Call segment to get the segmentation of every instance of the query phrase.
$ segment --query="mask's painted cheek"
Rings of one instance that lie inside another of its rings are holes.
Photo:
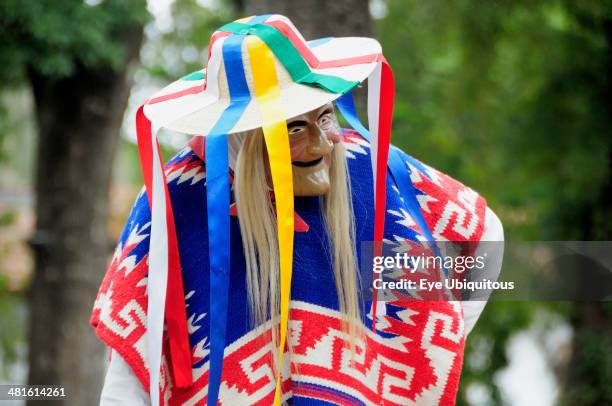
[[[308,160],[312,159],[312,155],[307,153],[307,149],[311,142],[308,137],[302,137],[300,136],[290,140],[290,149],[291,157],[292,161],[296,161]],[[330,143],[335,144],[341,141],[341,137],[339,129],[332,129],[325,132],[325,136]]]
[[[335,144],[341,141],[341,134],[340,127],[337,121],[334,118],[334,122],[330,124],[328,128],[324,130],[326,136],[327,136],[328,140]]]
[[[339,130],[333,130],[335,131],[326,132],[327,137],[331,142],[335,144],[341,141],[341,136]]]
[[[308,141],[307,137],[303,137],[299,138],[290,140],[290,152],[292,161],[299,160],[301,156],[303,156],[306,149],[308,145]]]

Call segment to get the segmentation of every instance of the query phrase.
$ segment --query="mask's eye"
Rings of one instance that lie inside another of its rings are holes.
[[[323,129],[325,130],[331,128],[333,124],[332,116],[331,113],[328,113],[323,115],[323,116],[319,118],[319,126]]]
[[[293,127],[289,129],[289,135],[293,135],[301,133],[304,129],[303,127]]]

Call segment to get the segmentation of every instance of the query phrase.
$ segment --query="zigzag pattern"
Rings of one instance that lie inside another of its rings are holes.
[[[173,159],[169,161],[164,170],[167,178],[167,183],[170,184],[175,181],[177,185],[190,181],[189,185],[192,186],[205,179],[206,176],[205,167],[199,159],[192,153],[190,148],[186,147],[179,152]]]
[[[438,241],[479,241],[484,227],[484,214],[486,207],[486,201],[470,188],[442,173],[424,164],[419,162],[420,169],[407,160],[407,165],[410,170],[412,183],[424,194],[416,196],[434,237]],[[412,158],[412,162],[418,162]]]

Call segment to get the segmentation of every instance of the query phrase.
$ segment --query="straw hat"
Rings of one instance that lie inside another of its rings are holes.
[[[222,49],[222,44],[225,37],[213,35],[206,69],[192,73],[172,83],[151,97],[144,108],[144,113],[152,122],[169,129],[188,134],[207,135],[230,103],[230,97]],[[252,19],[237,20],[249,24],[260,23],[279,28],[288,36],[302,55],[308,55],[307,61],[311,67],[312,72],[341,78],[354,86],[363,81],[370,75],[376,66],[378,57],[381,53],[381,46],[376,39],[361,37],[326,38],[307,42],[287,17],[279,15],[257,16]],[[343,93],[334,93],[315,86],[311,86],[295,82],[291,75],[275,55],[274,59],[284,113],[288,119],[312,110],[338,98]],[[253,98],[229,134],[261,127],[261,119],[257,104]],[[246,44],[243,44],[242,51],[244,72],[250,93],[254,94],[252,71]],[[358,62],[345,66],[328,62],[337,60]],[[350,91],[350,87],[343,92]]]

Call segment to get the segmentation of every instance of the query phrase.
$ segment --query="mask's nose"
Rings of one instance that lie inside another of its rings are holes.
[[[315,155],[326,155],[330,153],[333,148],[333,144],[328,138],[324,131],[323,131],[317,126],[310,131],[307,150],[310,154]]]

